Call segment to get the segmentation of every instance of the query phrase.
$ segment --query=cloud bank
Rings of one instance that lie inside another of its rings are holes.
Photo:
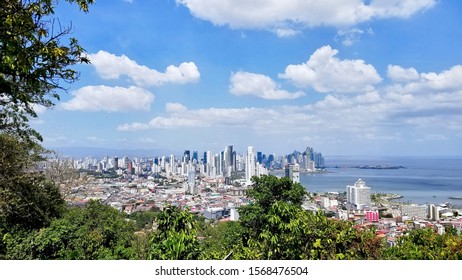
[[[229,133],[257,133],[267,135],[285,135],[290,139],[298,139],[303,143],[310,136],[317,135],[319,143],[346,141],[372,141],[383,144],[392,141],[444,141],[456,137],[462,138],[462,74],[462,65],[456,65],[439,73],[419,73],[415,68],[406,68],[395,65],[389,65],[387,75],[392,83],[381,86],[377,86],[372,90],[346,94],[332,89],[319,101],[313,104],[289,106],[227,108],[214,108],[190,109],[179,103],[167,103],[164,113],[158,114],[146,122],[125,123],[118,126],[117,131],[161,130],[181,130],[186,128],[197,129],[201,128],[224,129]],[[255,85],[259,79],[266,81],[270,78],[257,75]],[[361,87],[355,84],[353,88],[368,89],[360,82]],[[240,73],[245,77],[255,75],[251,73]],[[357,64],[348,62],[349,66]],[[339,81],[343,88],[343,82]],[[335,87],[334,82],[330,86]]]
[[[197,82],[200,78],[200,74],[198,69],[194,62],[184,62],[177,66],[172,65],[168,66],[164,72],[160,72],[143,65],[139,65],[138,63],[124,55],[118,56],[101,50],[94,54],[89,54],[89,59],[99,75],[104,79],[118,79],[122,76],[128,76],[134,84],[141,87],[159,86],[166,83],[171,83],[184,84]]]
[[[284,73],[279,75],[279,77],[289,80],[300,87],[311,87],[317,91],[322,93],[335,92],[339,93],[362,92],[374,90],[374,85],[379,83],[381,79],[375,68],[371,65],[366,63],[362,60],[341,60],[336,57],[338,50],[333,49],[329,46],[323,46],[315,51],[307,62],[300,64],[287,66]]]
[[[239,96],[246,95],[251,95],[259,97],[265,99],[277,100],[282,99],[295,99],[305,95],[303,92],[298,92],[292,93],[285,90],[281,90],[277,84],[270,77],[260,74],[259,74],[240,71],[231,75],[230,82],[230,92],[235,95]]]
[[[62,110],[96,112],[96,111],[117,112],[142,111],[149,111],[152,103],[155,98],[153,94],[146,90],[138,87],[132,86],[127,88],[123,87],[112,87],[100,85],[101,86],[86,86],[72,92],[73,98],[67,102],[63,102],[59,106]]]
[[[178,4],[187,7],[193,16],[211,22],[216,25],[226,25],[232,28],[241,29],[259,29],[272,31],[281,36],[295,35],[300,29],[322,26],[332,26],[338,28],[345,28],[376,19],[395,18],[407,18],[426,9],[430,8],[436,4],[437,0],[373,0],[369,1],[355,0],[307,0],[303,1],[297,0],[269,0],[265,1],[257,0],[176,0]]]

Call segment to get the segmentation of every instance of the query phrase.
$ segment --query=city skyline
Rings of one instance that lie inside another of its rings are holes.
[[[263,7],[255,1],[203,1],[191,0],[163,1],[120,0],[93,4],[86,15],[64,2],[58,7],[56,15],[64,27],[72,22],[73,34],[87,51],[92,64],[78,66],[81,76],[78,82],[66,86],[70,92],[62,94],[54,109],[35,108],[40,116],[30,124],[44,136],[44,145],[49,148],[88,147],[124,150],[148,149],[218,151],[232,143],[235,150],[244,152],[250,145],[268,153],[283,154],[304,146],[313,146],[327,155],[462,155],[462,60],[462,31],[457,28],[462,22],[458,15],[462,8],[460,1],[363,1],[355,0],[317,3],[313,1],[285,1],[283,5],[270,1]]]

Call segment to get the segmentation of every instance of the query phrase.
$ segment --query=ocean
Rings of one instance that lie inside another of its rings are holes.
[[[325,157],[325,163],[328,168],[326,173],[300,173],[301,184],[311,192],[344,192],[347,185],[352,185],[359,179],[364,180],[367,186],[371,187],[371,193],[395,193],[404,197],[398,201],[421,204],[450,202],[454,207],[462,208],[462,200],[449,199],[453,196],[462,196],[462,157]],[[406,167],[399,169],[365,169],[353,168],[357,166],[367,166],[401,166]]]

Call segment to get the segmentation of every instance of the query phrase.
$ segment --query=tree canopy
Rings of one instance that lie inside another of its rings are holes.
[[[149,259],[166,260],[193,260],[198,259],[200,254],[197,233],[196,223],[193,218],[192,214],[188,211],[183,211],[174,206],[167,206],[159,215],[157,221],[157,230],[153,235],[149,242]]]
[[[77,63],[89,63],[84,50],[75,38],[69,36],[73,28],[62,26],[58,19],[53,16],[58,0],[2,0],[0,14],[0,132],[13,134],[29,140],[42,140],[40,134],[28,125],[29,118],[37,118],[37,106],[50,107],[54,105],[53,100],[59,100],[59,90],[65,90],[63,82],[71,83],[78,79],[78,72],[71,67]],[[65,0],[71,3],[77,3],[81,10],[87,12],[94,0]]]
[[[61,218],[53,220],[49,226],[38,231],[27,232],[21,231],[6,234],[3,239],[5,240],[7,251],[5,258],[10,259],[40,259],[87,260],[106,259],[106,260],[129,259],[133,257],[134,251],[132,247],[133,236],[135,227],[134,223],[125,220],[125,216],[112,207],[104,205],[97,201],[91,201],[83,208],[69,208]]]
[[[60,192],[53,182],[46,180],[43,174],[34,170],[38,160],[40,160],[43,149],[38,145],[18,139],[16,137],[4,134],[0,134],[0,226],[9,227],[18,227],[30,229],[43,227],[49,224],[54,217],[58,217],[64,208],[64,201],[61,196]]]
[[[254,200],[253,204],[245,206],[239,208],[240,222],[243,229],[243,249],[235,254],[233,258],[254,259],[284,259],[288,260],[307,259],[368,259],[379,258],[382,245],[381,241],[375,238],[375,234],[369,230],[359,231],[354,228],[351,222],[338,221],[327,218],[323,212],[314,213],[303,209],[301,205],[307,192],[299,183],[293,183],[289,178],[279,178],[272,175],[268,176],[254,177],[252,187],[247,194]]]

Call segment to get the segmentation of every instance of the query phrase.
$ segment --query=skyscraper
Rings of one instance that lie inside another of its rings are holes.
[[[224,166],[225,170],[228,170],[229,167],[232,167],[234,171],[233,151],[233,147],[234,146],[230,145],[226,147],[225,146],[224,155],[224,160],[225,164]]]
[[[316,152],[315,154],[314,152],[314,157],[315,167],[318,168],[324,168],[324,159],[322,155],[322,153],[320,153]]]
[[[295,183],[300,183],[300,165],[298,164],[287,164],[285,167],[285,177],[289,178],[290,179]]]
[[[309,147],[307,147],[305,151],[305,153],[308,158],[308,159],[313,161],[314,159],[314,152],[313,148]]]
[[[355,184],[354,186],[347,185],[346,189],[347,197],[347,202],[350,207],[356,209],[362,210],[367,207],[370,207],[371,205],[370,187],[366,186],[365,182],[363,180],[359,179],[358,179]]]
[[[190,156],[190,150],[186,150],[184,151],[183,162],[188,163],[189,163],[191,157]]]
[[[170,171],[169,169],[167,173],[173,174],[175,171],[176,167],[175,158],[173,154],[172,155],[171,153],[169,162],[170,166]]]
[[[188,174],[188,187],[190,194],[197,194],[197,188],[195,188],[195,182],[196,184],[195,177],[195,171],[189,171]]]
[[[257,151],[257,161],[260,165],[263,161],[263,153],[259,151],[258,153]]]
[[[253,146],[249,146],[248,149],[247,153],[245,169],[246,173],[246,180],[249,185],[251,182],[251,178],[256,175],[256,157],[255,150]]]
[[[199,161],[198,151],[193,151],[192,160],[196,162],[197,164]]]
[[[118,158],[116,155],[114,158],[114,170],[118,170],[119,166],[119,163]]]
[[[207,151],[206,154],[206,158],[205,156],[206,162],[206,172],[208,176],[211,176],[211,169],[214,164],[213,160],[214,160],[212,156],[212,152],[211,151]]]

